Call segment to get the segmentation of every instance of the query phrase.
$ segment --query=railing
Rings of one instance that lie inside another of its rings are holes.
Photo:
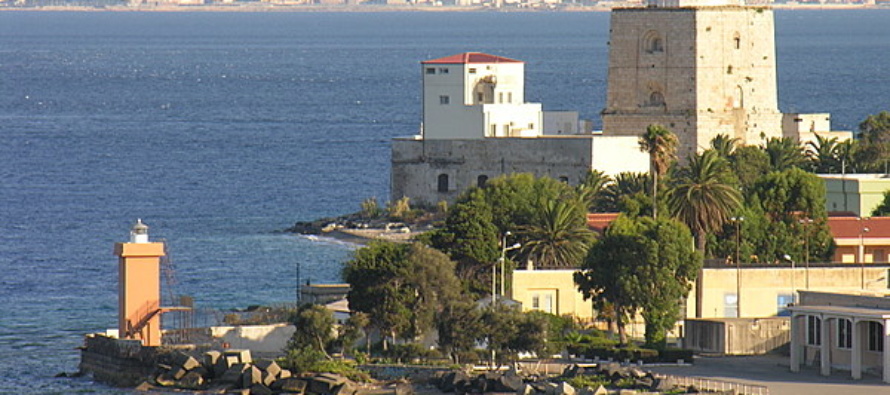
[[[769,395],[769,388],[764,386],[755,385],[726,381],[696,377],[676,376],[670,375],[656,374],[655,377],[661,379],[667,379],[676,385],[685,386],[693,386],[698,389],[709,391],[733,391],[739,395]]]
[[[862,265],[858,263],[828,262],[796,262],[792,263],[787,261],[755,262],[743,262],[738,266],[741,268],[791,268],[792,266],[801,269],[806,267],[813,268],[852,267],[858,268]],[[718,268],[735,269],[736,265],[733,261],[722,259],[705,259],[703,263],[703,268]],[[871,268],[890,268],[890,263],[886,262],[876,262],[874,263],[865,263],[864,267]]]

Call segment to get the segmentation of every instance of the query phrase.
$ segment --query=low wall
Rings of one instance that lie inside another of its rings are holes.
[[[157,347],[143,347],[140,340],[124,340],[107,337],[99,334],[86,335],[84,346],[81,351],[81,361],[79,367],[80,373],[91,375],[95,380],[115,386],[122,387],[133,387],[140,384],[150,376],[155,367],[158,354]]]
[[[274,354],[282,352],[291,338],[295,331],[295,327],[291,324],[283,324],[261,325],[229,326],[221,326],[209,328],[210,334],[216,341],[225,343],[224,348],[248,349],[255,353],[261,353]]]

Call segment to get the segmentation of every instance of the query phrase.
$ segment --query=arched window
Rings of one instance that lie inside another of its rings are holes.
[[[741,86],[737,86],[735,90],[735,95],[733,98],[733,108],[743,108],[744,106],[744,94],[743,90]]]
[[[651,30],[644,34],[642,42],[642,48],[644,52],[651,53],[659,53],[664,51],[664,42],[660,34],[657,31]]]
[[[486,184],[488,180],[488,176],[486,175],[479,175],[477,178],[477,187],[481,188],[485,187]]]
[[[663,106],[665,105],[665,101],[664,97],[662,93],[658,91],[653,91],[650,95],[648,104],[651,106]]]
[[[446,174],[441,174],[438,176],[437,185],[437,189],[439,193],[444,193],[449,191],[449,176]]]

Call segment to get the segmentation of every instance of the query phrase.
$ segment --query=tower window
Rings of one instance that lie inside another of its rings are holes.
[[[449,176],[446,174],[441,174],[438,176],[437,183],[437,191],[440,193],[445,193],[449,191]]]
[[[649,101],[649,105],[652,106],[664,106],[665,104],[665,100],[663,95],[661,92],[655,91],[650,94]]]
[[[436,73],[436,69],[432,67],[429,67],[425,69],[426,74],[434,74]]]
[[[735,49],[740,49],[740,44],[741,42],[740,37],[738,33],[737,32],[734,36],[733,40]]]
[[[450,104],[450,97],[447,95],[439,95],[440,105],[446,105]]]
[[[444,68],[439,68],[439,74],[448,74],[450,69],[442,67]]]
[[[646,33],[643,37],[642,45],[645,52],[650,53],[659,53],[664,51],[664,43],[662,38],[660,34],[654,30]]]

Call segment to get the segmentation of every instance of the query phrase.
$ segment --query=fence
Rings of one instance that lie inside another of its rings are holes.
[[[701,390],[712,391],[727,391],[731,390],[740,395],[769,395],[769,389],[763,386],[746,384],[741,383],[694,377],[679,376],[656,374],[657,378],[671,380],[675,385],[688,386],[693,386]]]

